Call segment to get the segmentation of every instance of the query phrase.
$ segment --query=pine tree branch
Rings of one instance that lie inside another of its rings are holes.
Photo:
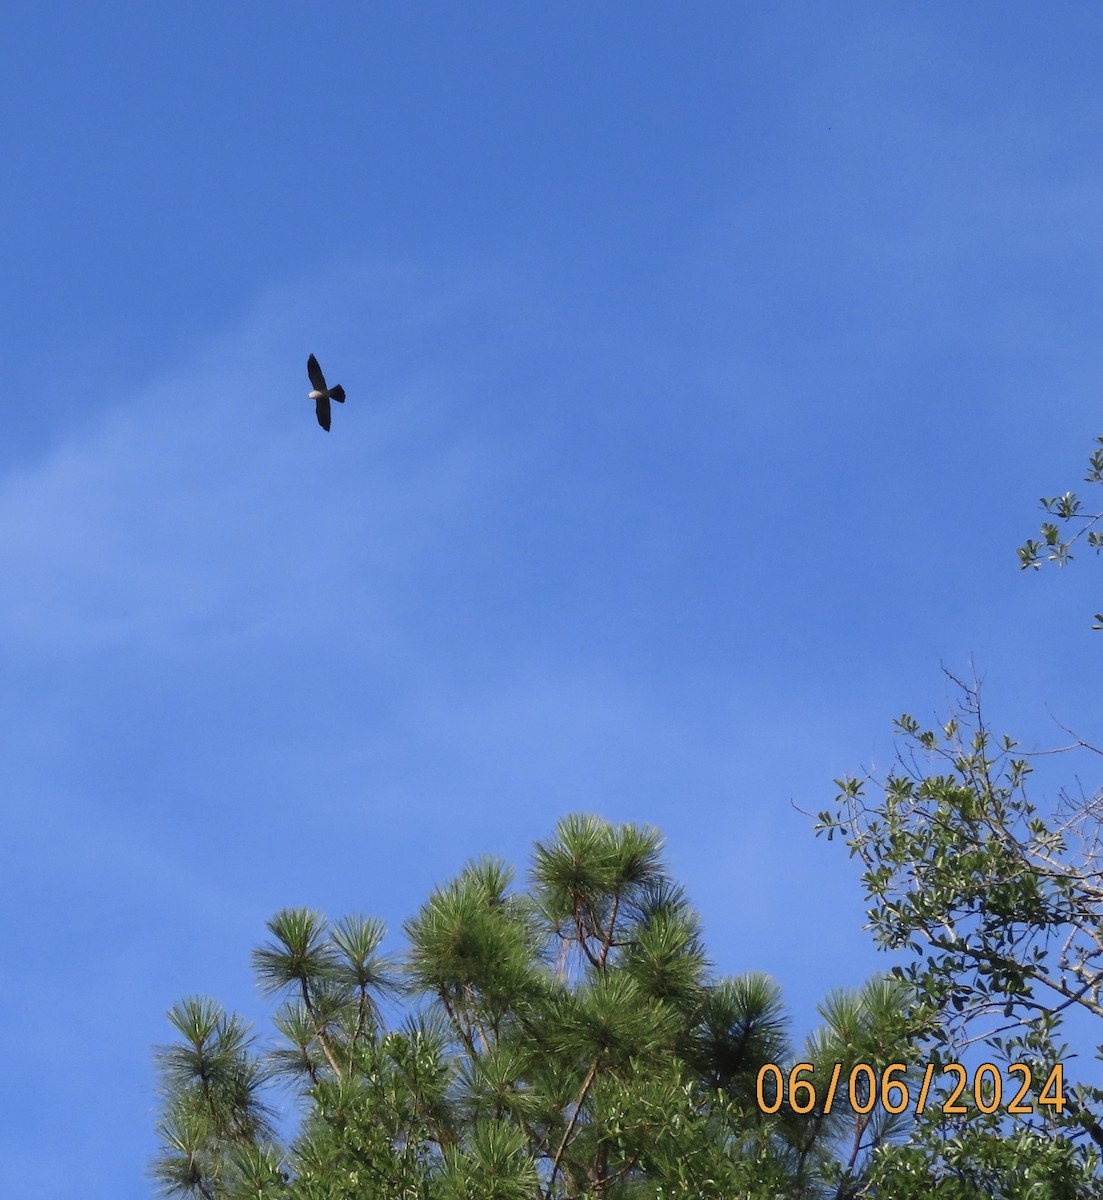
[[[612,944],[619,907],[620,899],[619,891],[614,896],[608,929],[605,936],[600,953],[600,965],[604,967]]]
[[[341,1080],[343,1076],[330,1047],[328,1039],[323,1028],[318,1020],[314,1006],[311,1002],[305,976],[300,978],[300,987],[304,1007],[314,1023],[315,1031],[326,1058],[337,1079]]]
[[[576,1126],[581,1112],[581,1108],[593,1083],[600,1065],[600,1057],[592,1064],[584,1080],[574,1104],[574,1111],[569,1120],[562,1139],[554,1157],[548,1187],[547,1195],[550,1199],[556,1176],[559,1170],[564,1152]]]

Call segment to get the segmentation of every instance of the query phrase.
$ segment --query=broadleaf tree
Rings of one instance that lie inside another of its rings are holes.
[[[959,710],[938,729],[925,729],[909,714],[896,720],[899,747],[894,766],[884,775],[840,779],[835,808],[819,813],[819,832],[841,837],[860,862],[870,927],[879,946],[905,955],[893,972],[916,997],[912,1020],[931,1018],[927,1058],[938,1067],[934,1100],[905,1141],[883,1148],[870,1173],[871,1182],[895,1195],[920,1197],[936,1181],[949,1197],[1095,1197],[1103,1195],[1103,1090],[1089,1080],[1090,1068],[1073,1057],[1061,1034],[1069,1012],[1103,1020],[1103,796],[1062,793],[1044,809],[1029,797],[1035,757],[1007,737],[997,738],[986,725],[978,684],[954,680],[960,690]],[[982,1062],[992,1063],[1008,1099],[978,1105],[970,1083],[961,1115],[943,1112],[946,1090],[960,1079],[952,1063],[965,1064],[970,1081]],[[1010,1112],[1012,1094],[1028,1083],[1021,1105],[1033,1111]],[[1063,750],[1099,753],[1078,738]]]
[[[1103,1196],[1103,1090],[1094,1081],[1099,1072],[1073,1055],[1063,1036],[1069,1014],[1077,1013],[1081,1029],[1103,1019],[1103,789],[1060,788],[1048,803],[1035,797],[1032,785],[1038,761],[1058,762],[1070,754],[1099,756],[1103,751],[1074,732],[1063,746],[1032,752],[988,728],[978,684],[948,674],[960,697],[954,712],[932,729],[905,713],[895,723],[898,751],[889,772],[839,779],[835,806],[820,813],[817,832],[842,839],[861,864],[869,924],[878,945],[905,957],[892,971],[915,997],[910,1021],[930,1020],[927,1059],[957,1083],[961,1065],[974,1072],[961,1112],[945,1112],[946,1079],[907,1137],[879,1146],[866,1180],[873,1193],[918,1200],[934,1191],[950,1200],[1065,1200]],[[1090,511],[1076,492],[1040,501],[1050,520],[1017,551],[1022,569],[1038,569],[1045,560],[1065,567],[1077,542],[1103,550],[1103,511]],[[1089,461],[1085,482],[1103,485],[1102,436]],[[1010,1093],[1027,1084],[1024,1095],[1005,1099],[995,1092],[997,1082]],[[1096,1034],[1096,1060],[1103,1058],[1103,1023]],[[975,1081],[983,1061],[991,1065],[979,1090]]]
[[[1087,508],[1077,493],[1068,490],[1061,495],[1041,498],[1040,503],[1047,515],[1056,519],[1043,521],[1037,539],[1028,539],[1017,551],[1021,569],[1026,570],[1039,570],[1044,560],[1064,567],[1073,560],[1072,548],[1082,539],[1084,544],[1098,553],[1103,547],[1103,508],[1096,511],[1097,505]],[[1103,485],[1103,435],[1096,439],[1097,447],[1090,456],[1084,482],[1095,485]],[[1103,631],[1103,613],[1096,613],[1093,629]]]

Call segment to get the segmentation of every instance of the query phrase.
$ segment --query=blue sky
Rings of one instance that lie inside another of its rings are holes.
[[[1103,202],[1102,10],[1091,4],[427,4],[212,4],[22,5],[2,18],[3,304],[11,401],[0,453],[0,782],[6,801],[2,988],[8,1082],[0,1138],[10,1194],[144,1196],[154,1116],[150,1045],[167,1039],[166,1008],[197,991],[259,1018],[248,956],[270,914],[287,904],[381,916],[395,932],[435,885],[484,852],[517,862],[570,811],[656,824],[702,918],[717,971],[767,970],[781,982],[801,1038],[824,994],[886,966],[864,931],[857,867],[792,807],[825,808],[836,776],[891,759],[894,715],[934,719],[952,698],[939,666],[983,674],[993,724],[1036,746],[1061,740],[1053,716],[1098,741],[1098,567],[1022,577],[1013,549],[1038,527],[1037,497],[1074,486],[1101,425]],[[303,364],[310,351],[349,393],[327,436],[315,425]]]

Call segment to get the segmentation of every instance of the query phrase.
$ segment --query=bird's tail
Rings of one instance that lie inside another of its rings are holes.
[[[344,389],[340,384],[329,390],[329,395],[331,399],[343,403],[345,400],[345,393]]]

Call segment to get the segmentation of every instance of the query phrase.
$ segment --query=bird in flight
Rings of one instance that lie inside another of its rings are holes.
[[[308,359],[307,371],[313,389],[307,397],[315,401],[317,420],[321,427],[328,432],[331,424],[331,399],[343,403],[345,399],[345,391],[341,385],[328,388],[323,373],[315,356],[311,354]]]

